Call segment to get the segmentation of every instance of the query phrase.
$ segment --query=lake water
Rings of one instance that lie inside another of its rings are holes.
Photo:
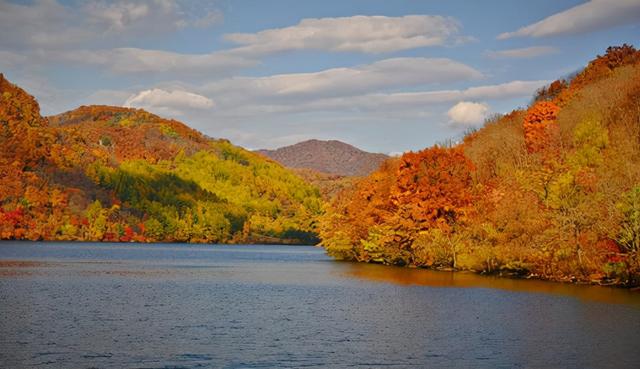
[[[320,248],[287,246],[217,246],[0,242],[0,368],[306,368],[640,368],[640,294],[619,289],[484,277],[470,274],[437,272],[331,261]]]

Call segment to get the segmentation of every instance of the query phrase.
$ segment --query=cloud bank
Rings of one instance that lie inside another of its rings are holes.
[[[481,78],[482,73],[471,67],[456,61],[444,58],[393,58],[378,61],[374,63],[342,68],[333,68],[317,72],[275,75],[264,77],[237,77],[213,82],[204,86],[204,90],[210,93],[226,95],[228,99],[248,100],[259,99],[266,101],[280,101],[287,100],[296,101],[335,96],[348,96],[369,92],[413,86],[420,86],[470,80]]]
[[[266,54],[294,50],[311,49],[344,52],[377,53],[384,53],[429,46],[436,46],[454,42],[460,30],[460,24],[453,18],[434,15],[408,15],[400,17],[374,16],[359,16],[332,18],[317,18],[303,19],[296,25],[288,27],[264,30],[256,33],[234,33],[225,35],[226,40],[244,46],[235,50],[239,52],[253,54]]]

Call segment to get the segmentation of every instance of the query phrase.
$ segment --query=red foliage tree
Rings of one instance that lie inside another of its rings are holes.
[[[120,241],[123,242],[128,242],[132,241],[135,235],[135,233],[131,227],[127,226],[126,226],[124,230],[124,234],[121,236],[120,237]]]
[[[14,210],[6,210],[0,207],[0,239],[9,239],[21,237],[24,232],[20,226],[24,221],[24,211],[21,207]]]

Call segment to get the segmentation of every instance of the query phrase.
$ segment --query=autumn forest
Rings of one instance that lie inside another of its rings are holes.
[[[141,110],[102,106],[83,107],[57,116],[45,118],[40,116],[37,101],[2,77],[0,81],[1,98],[0,117],[2,125],[0,166],[3,174],[0,180],[0,237],[4,239],[102,241],[234,243],[316,243],[314,220],[321,212],[321,200],[318,190],[279,165],[233,145],[225,140],[213,140],[177,121],[164,119]]]
[[[640,52],[628,45],[610,47],[579,72],[556,81],[536,93],[529,106],[487,120],[482,128],[469,131],[463,139],[386,159],[375,172],[363,177],[319,179],[323,174],[290,170],[266,157],[233,145],[227,140],[210,138],[175,120],[164,119],[140,109],[105,106],[85,106],[56,116],[42,117],[36,99],[0,75],[0,239],[74,241],[321,244],[332,257],[343,260],[579,282],[636,286],[640,284],[640,71]]]

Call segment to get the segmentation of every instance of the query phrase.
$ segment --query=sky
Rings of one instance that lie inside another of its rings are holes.
[[[459,139],[464,132],[481,126],[487,118],[527,105],[538,88],[580,70],[598,54],[603,54],[608,46],[628,43],[640,48],[640,0],[459,1],[377,0],[335,0],[313,1],[292,0],[142,1],[65,0],[0,1],[0,72],[35,96],[40,103],[43,115],[59,114],[82,105],[97,104],[142,108],[164,117],[177,119],[213,138],[225,138],[248,149],[275,148],[314,138],[340,140],[370,151],[391,154],[420,149],[451,139]]]

